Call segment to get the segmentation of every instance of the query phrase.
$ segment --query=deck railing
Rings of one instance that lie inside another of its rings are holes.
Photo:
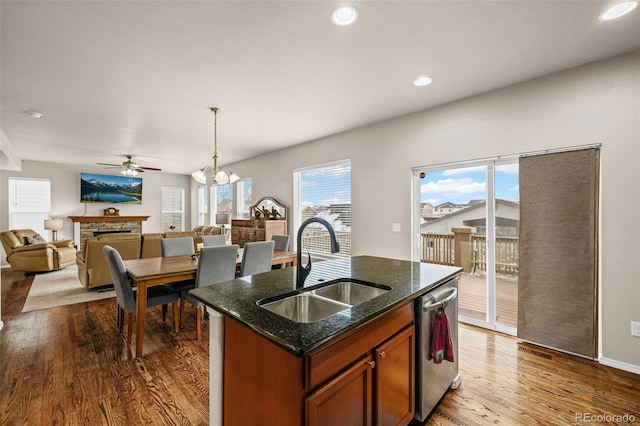
[[[422,240],[421,262],[460,266],[466,271],[473,273],[480,271],[486,272],[486,263],[487,255],[485,235],[464,234],[458,235],[454,233],[446,234],[427,233],[421,234]],[[496,258],[495,263],[496,273],[503,275],[518,275],[518,237],[496,237]],[[456,249],[461,252],[456,254]]]
[[[423,262],[447,265],[454,265],[455,252],[454,247],[454,234],[439,234],[429,233],[427,234],[422,234],[422,252],[421,261]]]

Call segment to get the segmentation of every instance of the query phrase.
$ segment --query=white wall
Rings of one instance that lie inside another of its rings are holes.
[[[135,205],[107,203],[80,203],[80,173],[84,172],[104,174],[116,174],[111,170],[106,170],[99,166],[80,166],[28,161],[23,161],[22,166],[22,171],[0,171],[0,209],[3,213],[0,217],[0,229],[8,229],[8,219],[5,214],[8,210],[7,199],[8,177],[48,178],[51,182],[51,216],[64,219],[64,228],[58,232],[58,239],[73,239],[73,223],[67,216],[102,216],[105,208],[113,206],[120,210],[120,216],[128,216],[149,215],[150,217],[144,226],[146,232],[161,232],[161,188],[166,185],[185,188],[185,229],[191,229],[190,214],[191,177],[187,176],[157,172],[146,172],[141,175],[143,179],[143,187],[142,204]],[[6,265],[5,255],[2,250],[2,264]]]
[[[601,255],[602,329],[601,338],[603,362],[640,373],[640,338],[630,336],[630,321],[640,321],[640,180],[640,52],[572,69],[385,122],[357,129],[291,148],[274,152],[228,166],[241,176],[252,178],[254,199],[268,195],[291,205],[293,198],[292,172],[295,168],[347,158],[352,160],[352,249],[354,255],[366,254],[404,259],[411,259],[411,168],[415,167],[589,144],[602,144],[601,159]],[[391,222],[402,223],[402,233],[391,232]]]

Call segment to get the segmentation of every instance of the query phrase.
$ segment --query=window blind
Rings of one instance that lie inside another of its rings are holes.
[[[599,148],[525,157],[520,159],[520,252],[518,291],[518,338],[571,353],[593,358],[597,355],[597,301]]]
[[[163,232],[174,231],[183,231],[184,223],[184,189],[176,187],[162,187],[162,226]]]
[[[296,230],[306,220],[313,217],[324,218],[333,227],[341,247],[339,253],[331,255],[329,234],[322,225],[313,224],[306,228],[302,237],[302,249],[316,255],[347,257],[351,255],[351,167],[350,160],[344,160],[338,162],[318,165],[294,171],[294,189],[295,193],[294,206],[294,220]]]
[[[45,237],[44,220],[50,218],[51,202],[51,182],[47,179],[15,178],[11,177],[8,179],[9,191],[9,204],[8,209],[9,217],[9,229],[33,229]]]

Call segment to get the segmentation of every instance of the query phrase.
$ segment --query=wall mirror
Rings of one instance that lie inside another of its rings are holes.
[[[250,213],[252,218],[257,219],[265,219],[269,220],[280,219],[287,219],[287,206],[281,203],[275,199],[270,197],[263,197],[250,207]]]

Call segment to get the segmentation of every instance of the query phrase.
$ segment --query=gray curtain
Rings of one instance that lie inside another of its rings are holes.
[[[518,338],[534,343],[591,358],[596,357],[597,343],[597,265],[599,149],[595,148],[558,153],[523,157],[520,160],[520,233],[518,295]]]

